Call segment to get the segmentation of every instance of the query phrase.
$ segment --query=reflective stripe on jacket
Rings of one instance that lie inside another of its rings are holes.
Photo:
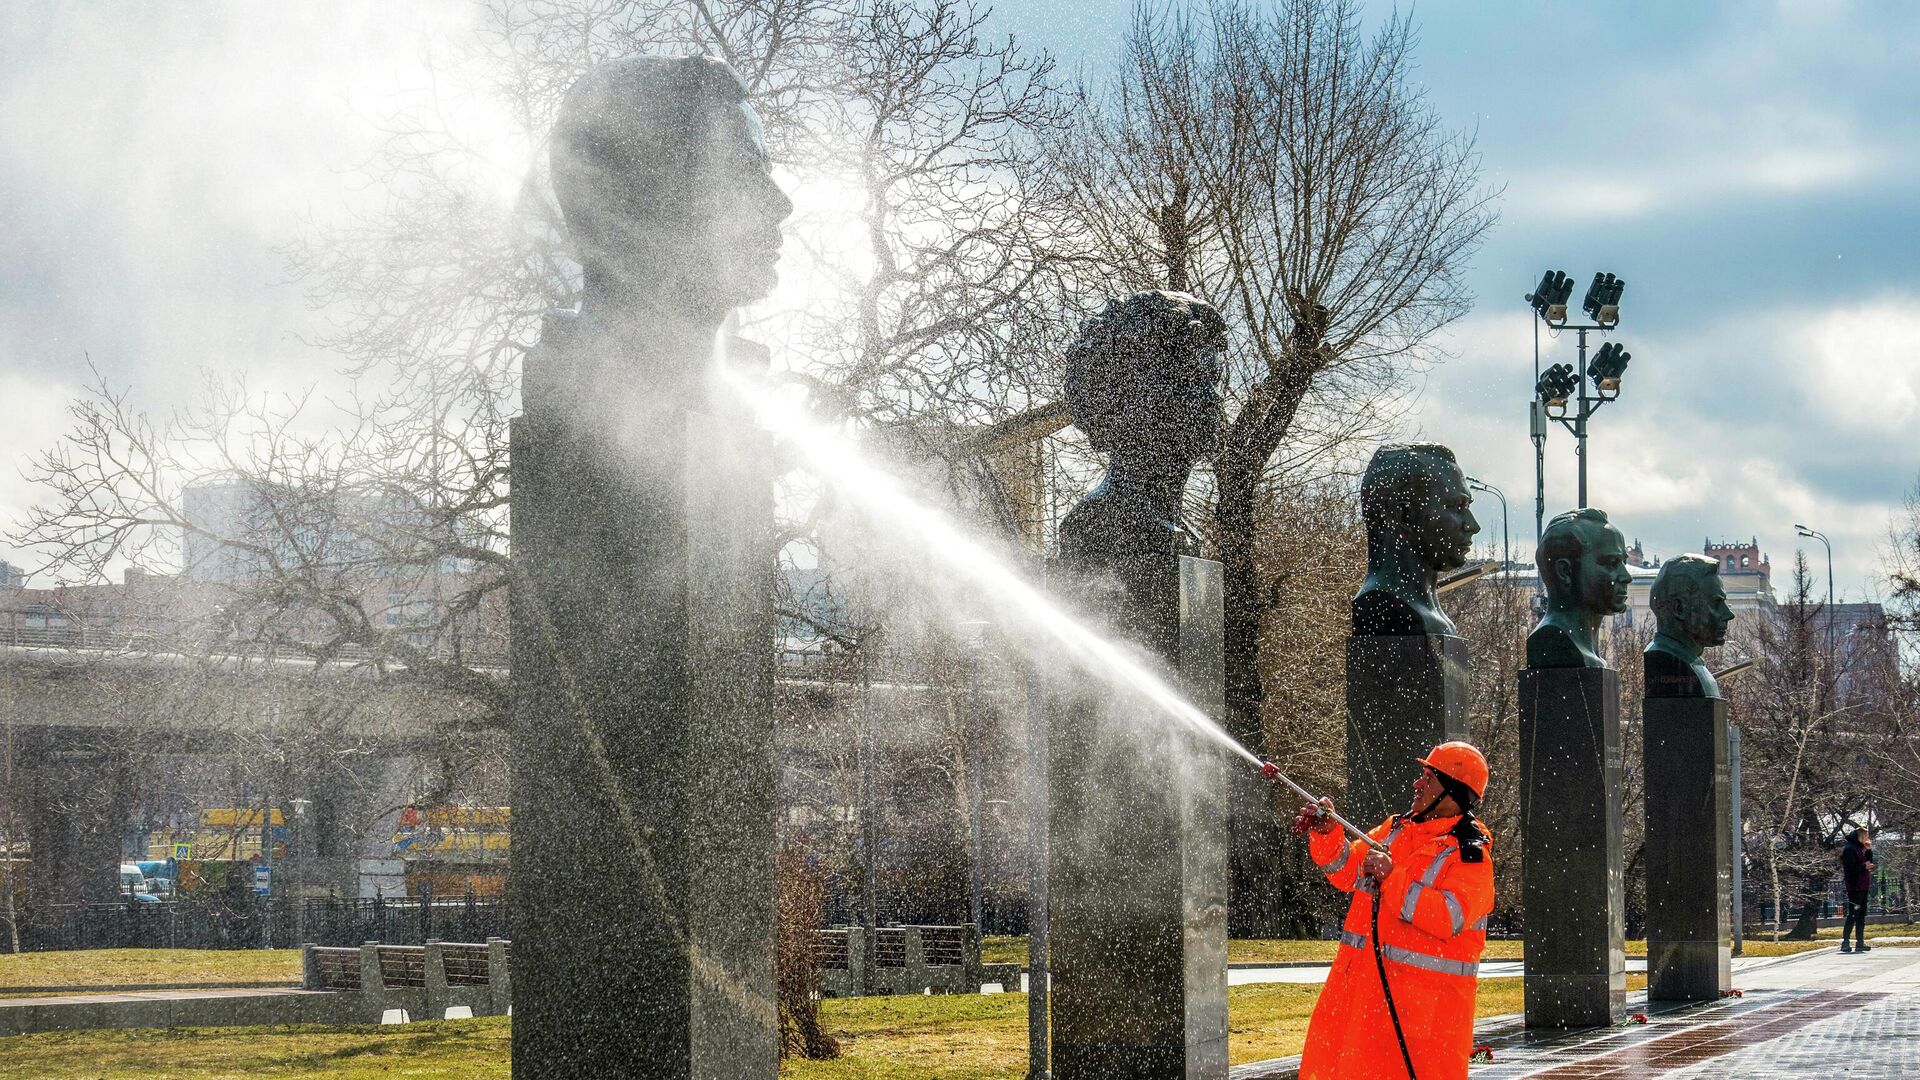
[[[1462,861],[1452,830],[1459,818],[1414,822],[1395,817],[1369,833],[1387,845],[1395,867],[1379,890],[1380,949],[1402,1028],[1420,1080],[1463,1080],[1467,1075],[1478,967],[1494,897],[1491,853],[1477,864]],[[1369,936],[1374,895],[1357,886],[1368,847],[1337,832],[1310,836],[1310,855],[1335,887],[1355,893],[1340,936],[1341,945],[1309,1026],[1300,1073],[1301,1080],[1390,1080],[1406,1072],[1381,988]]]

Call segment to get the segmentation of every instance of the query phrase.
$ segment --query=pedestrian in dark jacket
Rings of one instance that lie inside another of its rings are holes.
[[[1842,936],[1841,952],[1863,952],[1871,950],[1863,938],[1867,905],[1875,863],[1873,858],[1871,837],[1865,828],[1859,828],[1850,833],[1841,855],[1843,881],[1848,896]],[[1848,938],[1849,932],[1853,932],[1857,944],[1850,948]]]

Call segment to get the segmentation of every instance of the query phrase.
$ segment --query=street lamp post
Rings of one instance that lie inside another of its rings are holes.
[[[1601,407],[1618,398],[1622,378],[1631,356],[1615,341],[1602,344],[1588,363],[1588,333],[1607,333],[1617,327],[1624,280],[1610,273],[1596,273],[1581,307],[1593,321],[1587,324],[1569,325],[1567,319],[1572,280],[1561,271],[1547,271],[1536,290],[1525,297],[1539,320],[1553,330],[1570,329],[1577,331],[1577,365],[1556,364],[1541,372],[1536,362],[1535,403],[1531,433],[1536,447],[1536,517],[1544,518],[1544,417],[1559,421],[1575,438],[1578,470],[1578,507],[1586,508],[1588,500],[1587,440],[1590,420]],[[1568,411],[1570,401],[1576,403],[1573,412]]]
[[[875,771],[877,747],[872,715],[871,638],[863,634],[857,647],[860,689],[860,781],[863,881],[861,915],[863,958],[860,981],[862,995],[874,992],[877,948],[878,906],[877,861],[878,857],[878,820]]]
[[[1727,736],[1730,780],[1731,879],[1732,954],[1738,956],[1743,954],[1744,920],[1744,836],[1741,797],[1741,770],[1740,729],[1738,725],[1729,725]]]
[[[1805,524],[1796,523],[1795,528],[1800,536],[1818,539],[1824,545],[1826,554],[1828,583],[1826,617],[1827,627],[1829,672],[1835,663],[1835,636],[1834,585],[1832,551],[1830,540],[1824,533],[1808,528]]]
[[[1502,565],[1503,572],[1511,569],[1510,533],[1508,527],[1508,513],[1507,504],[1503,491],[1472,476],[1466,476],[1465,480],[1472,489],[1492,494],[1498,499],[1502,509],[1503,554]]]
[[[1046,700],[1042,671],[1031,662],[1025,668],[1028,775],[1026,795],[1029,803],[1028,997],[1029,1080],[1050,1080],[1050,1001],[1048,851],[1049,821],[1049,751]]]

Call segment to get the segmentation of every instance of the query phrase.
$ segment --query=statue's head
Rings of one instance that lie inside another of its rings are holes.
[[[1454,569],[1464,564],[1479,526],[1471,510],[1471,496],[1452,450],[1436,444],[1383,445],[1373,456],[1362,479],[1361,502],[1367,533],[1370,564],[1386,557],[1388,552],[1402,548],[1414,554],[1422,568],[1429,573]]]
[[[1659,632],[1689,643],[1696,649],[1724,644],[1729,625],[1735,617],[1728,604],[1718,561],[1702,555],[1684,554],[1670,559],[1662,566],[1651,589],[1650,606],[1656,618]]]
[[[594,66],[571,87],[561,105],[552,135],[550,155],[553,186],[578,256],[590,277],[637,289],[655,289],[714,308],[735,307],[767,296],[775,286],[781,224],[793,206],[772,178],[764,139],[739,78],[728,65],[709,57],[631,57]]]
[[[1582,610],[1594,618],[1626,611],[1631,577],[1627,567],[1625,538],[1601,510],[1588,508],[1560,514],[1547,523],[1537,550],[1536,562],[1552,610]]]
[[[1220,407],[1220,353],[1226,343],[1226,323],[1212,306],[1186,293],[1156,290],[1138,293],[1123,300],[1110,300],[1101,312],[1087,321],[1066,354],[1065,398],[1073,419],[1095,450],[1139,462],[1144,457],[1154,468],[1182,474],[1216,445]]]

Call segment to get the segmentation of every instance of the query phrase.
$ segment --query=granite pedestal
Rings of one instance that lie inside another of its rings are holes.
[[[512,662],[514,707],[512,902],[513,1074],[522,1080],[772,1080],[776,1075],[772,590],[774,555],[766,450],[745,418],[723,414],[724,399],[702,393],[713,338],[699,329],[580,342],[569,316],[550,316],[541,348],[528,362],[525,414],[513,423],[514,551]],[[578,368],[617,353],[622,363],[647,369],[624,381],[585,378]]]
[[[1646,875],[1649,999],[1672,1001],[1714,1001],[1731,988],[1731,864],[1727,706],[1724,700],[1706,698],[1648,697],[1644,702],[1643,770],[1646,814]]]
[[[1347,644],[1347,794],[1341,806],[1344,815],[1366,828],[1408,808],[1413,760],[1427,755],[1440,742],[1469,739],[1467,712],[1470,669],[1466,642],[1452,635],[1354,636]]]
[[[1530,1028],[1578,1028],[1610,1025],[1623,1014],[1626,995],[1624,936],[1622,753],[1618,713],[1618,674],[1609,668],[1526,668],[1519,673],[1521,796],[1521,828],[1524,839],[1525,975],[1525,1024]]]
[[[1054,1080],[1223,1080],[1228,1072],[1226,917],[1227,862],[1226,751],[1154,710],[1136,707],[1122,716],[1105,689],[1057,695],[1050,711],[1049,881],[1052,1059]],[[1222,590],[1219,563],[1182,556],[1144,569],[1129,584],[1140,605],[1130,623],[1146,632],[1146,644],[1174,663],[1189,700],[1217,718],[1222,710]]]

